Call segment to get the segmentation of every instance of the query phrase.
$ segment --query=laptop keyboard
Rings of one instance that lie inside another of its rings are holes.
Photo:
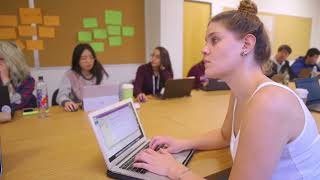
[[[138,153],[142,150],[147,149],[149,147],[149,143],[147,143],[144,147],[140,148],[142,149],[133,155],[133,156],[120,166],[121,169],[124,169],[135,172],[142,174],[144,174],[148,171],[142,168],[139,168],[133,167],[134,159],[137,153]],[[165,146],[163,143],[162,145],[158,145],[155,150],[156,151],[157,151],[161,148],[164,148]]]

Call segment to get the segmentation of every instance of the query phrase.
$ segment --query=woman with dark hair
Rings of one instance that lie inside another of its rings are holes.
[[[173,72],[172,68],[169,54],[167,50],[163,47],[156,47],[153,52],[151,56],[151,62],[141,65],[138,69],[136,74],[136,78],[134,84],[134,96],[138,98],[136,99],[140,102],[146,102],[147,100],[146,94],[147,95],[151,94],[154,95],[159,94],[164,86],[166,81],[173,78]]]
[[[78,109],[77,103],[80,103],[82,100],[82,94],[81,90],[83,86],[92,85],[96,85],[105,84],[108,78],[108,74],[103,67],[96,57],[95,52],[89,44],[78,44],[75,48],[73,52],[72,61],[72,65],[71,70],[67,71],[64,76],[59,87],[59,91],[57,97],[57,102],[62,106],[63,106],[66,111],[74,111]]]
[[[320,138],[317,125],[312,115],[302,100],[288,87],[271,80],[264,75],[260,66],[270,58],[270,43],[263,24],[257,15],[257,6],[250,0],[241,0],[238,10],[225,11],[213,17],[208,25],[205,40],[205,45],[202,50],[206,76],[210,78],[216,78],[224,80],[231,89],[231,93],[228,110],[222,127],[211,131],[201,136],[190,139],[179,139],[163,136],[153,138],[149,144],[150,148],[142,151],[135,157],[134,167],[141,168],[162,175],[167,176],[171,179],[188,180],[204,179],[176,161],[170,153],[174,153],[189,149],[204,150],[225,148],[229,146],[233,163],[229,180],[265,180],[270,179],[275,180],[320,179]],[[161,149],[157,152],[153,151],[158,144],[165,144],[167,149]],[[209,111],[208,116],[215,117]]]

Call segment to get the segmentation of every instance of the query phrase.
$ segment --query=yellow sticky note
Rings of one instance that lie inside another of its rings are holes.
[[[44,16],[43,19],[43,24],[49,26],[59,26],[60,24],[60,17],[58,16]]]
[[[26,40],[26,48],[29,50],[42,50],[44,49],[43,40]]]
[[[42,24],[42,20],[41,9],[39,8],[19,8],[19,10],[20,20],[21,24],[33,24],[31,23],[38,24]]]
[[[19,47],[21,48],[19,49],[24,49],[25,47],[24,43],[20,40],[19,39],[15,41],[16,45]]]
[[[55,36],[55,29],[52,27],[46,27],[40,26],[39,29],[39,35],[40,37],[49,38],[54,38]]]
[[[0,40],[3,40],[16,39],[17,37],[15,28],[0,28]]]
[[[17,16],[11,15],[0,15],[0,26],[17,26]]]
[[[20,36],[26,37],[27,35],[27,37],[30,36],[37,35],[37,33],[36,28],[30,25],[22,25],[18,26],[18,31]]]

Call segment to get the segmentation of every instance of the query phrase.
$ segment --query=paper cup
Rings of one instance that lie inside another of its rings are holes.
[[[131,98],[133,98],[133,85],[131,84],[122,84],[121,89],[121,94],[120,99],[123,100]]]
[[[295,89],[296,94],[302,99],[304,103],[306,103],[309,91],[308,93],[308,90],[300,88],[296,88],[298,89]]]

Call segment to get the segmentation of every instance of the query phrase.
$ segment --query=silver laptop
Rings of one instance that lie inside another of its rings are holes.
[[[131,99],[125,100],[99,110],[89,113],[89,120],[94,132],[108,169],[107,174],[109,177],[119,179],[150,179],[154,180],[161,179],[168,179],[167,177],[158,175],[139,168],[131,167],[136,154],[143,149],[147,148],[149,141],[144,132],[138,116]],[[189,150],[180,153],[174,154],[175,159],[186,166],[193,154],[193,150]]]
[[[83,107],[84,111],[89,111],[96,110],[115,103],[119,101],[119,85],[117,84],[109,84],[107,85],[98,85],[84,86],[82,90],[83,96]]]

